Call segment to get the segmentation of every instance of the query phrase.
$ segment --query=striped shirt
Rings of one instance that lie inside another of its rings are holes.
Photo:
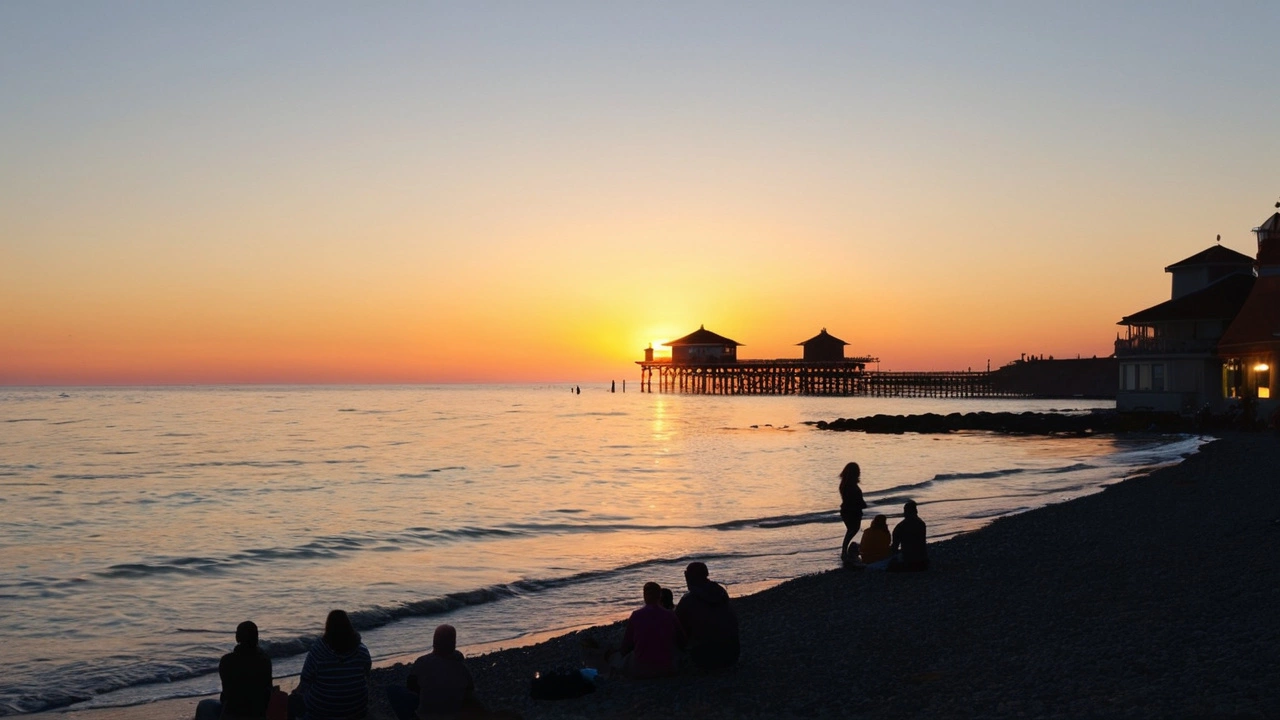
[[[344,654],[336,654],[322,639],[313,644],[304,661],[299,684],[302,689],[306,709],[305,720],[357,720],[366,717],[368,698],[367,680],[371,667],[371,657],[366,647],[361,643],[353,650]]]

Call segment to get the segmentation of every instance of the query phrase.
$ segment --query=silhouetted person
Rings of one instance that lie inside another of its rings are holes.
[[[371,669],[371,657],[345,611],[334,610],[329,613],[322,638],[312,645],[304,661],[298,686],[290,700],[291,715],[308,720],[349,720],[366,717],[368,701],[367,679]]]
[[[863,533],[859,549],[862,562],[868,564],[879,562],[891,557],[891,534],[888,528],[886,515],[876,515],[869,526]]]
[[[904,519],[897,524],[893,530],[891,551],[895,554],[886,569],[890,572],[925,571],[929,565],[926,546],[926,525],[918,516],[917,504],[913,501],[907,501],[903,507]]]
[[[435,629],[432,652],[419,657],[412,666],[407,681],[407,688],[388,688],[388,698],[399,720],[409,720],[482,714],[485,710],[476,698],[473,678],[464,663],[464,657],[456,648],[456,630],[452,625],[442,624]]]
[[[675,612],[690,642],[690,654],[695,663],[706,670],[730,666],[736,663],[740,653],[738,620],[731,606],[728,593],[721,585],[710,580],[707,566],[701,562],[692,562],[686,568],[685,577],[689,592],[682,597]]]
[[[867,506],[859,486],[860,478],[860,466],[855,462],[848,462],[840,474],[841,481],[839,487],[841,497],[840,516],[846,528],[846,533],[842,543],[841,560],[847,560],[852,549],[856,554],[856,546],[850,547],[853,540],[860,527],[862,512]]]
[[[232,652],[225,655],[220,659],[219,668],[222,690],[218,700],[206,699],[197,704],[196,720],[264,720],[273,690],[271,660],[258,645],[258,629],[255,623],[246,620],[238,625],[235,635],[237,644]]]
[[[661,598],[660,603],[663,608],[674,611],[675,605],[673,591],[669,588],[665,587],[661,589]]]
[[[622,653],[626,656],[625,667],[627,674],[636,677],[656,677],[673,674],[677,669],[678,649],[685,645],[686,637],[680,621],[674,612],[661,606],[661,588],[658,583],[648,582],[643,587],[644,606],[633,612],[628,620],[621,648]]]

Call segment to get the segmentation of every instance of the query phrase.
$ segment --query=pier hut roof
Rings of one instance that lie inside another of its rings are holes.
[[[1268,276],[1259,279],[1239,312],[1219,341],[1218,354],[1229,354],[1257,352],[1276,348],[1280,343],[1280,276]]]
[[[1171,272],[1177,269],[1200,266],[1213,265],[1239,265],[1252,267],[1255,258],[1219,245],[1214,245],[1194,255],[1170,265],[1165,268],[1165,272]]]
[[[828,345],[832,344],[849,345],[849,343],[829,334],[824,327],[820,333],[805,341],[796,344],[800,346],[806,346],[810,344],[817,344]]]
[[[1125,317],[1117,325],[1145,325],[1175,321],[1198,320],[1231,320],[1241,309],[1254,285],[1256,278],[1250,273],[1233,273],[1200,290],[1159,304]]]
[[[705,326],[700,326],[699,330],[677,339],[663,344],[669,347],[697,345],[741,346],[742,344],[730,339],[705,329]]]

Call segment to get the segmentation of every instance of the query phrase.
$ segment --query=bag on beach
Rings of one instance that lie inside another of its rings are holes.
[[[534,699],[547,700],[569,699],[578,697],[595,691],[595,685],[580,672],[576,670],[542,672],[535,674],[531,684],[530,696]]]

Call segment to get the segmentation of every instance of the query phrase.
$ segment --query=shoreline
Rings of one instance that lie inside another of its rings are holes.
[[[742,623],[743,660],[735,670],[710,676],[690,672],[658,681],[609,680],[583,699],[533,702],[527,695],[532,672],[580,665],[580,638],[620,632],[620,623],[564,635],[533,645],[468,658],[480,697],[491,709],[516,711],[525,717],[814,716],[1080,717],[1280,716],[1280,625],[1272,610],[1280,604],[1280,484],[1273,481],[1280,463],[1280,442],[1271,434],[1225,434],[1179,464],[1115,483],[1101,492],[996,520],[979,530],[930,545],[932,568],[927,573],[900,575],[838,569],[794,579],[752,595],[733,598]],[[183,698],[124,708],[62,709],[14,717],[101,720],[191,718],[199,698]],[[371,720],[388,719],[384,688],[403,683],[407,665],[376,669],[371,677]]]

